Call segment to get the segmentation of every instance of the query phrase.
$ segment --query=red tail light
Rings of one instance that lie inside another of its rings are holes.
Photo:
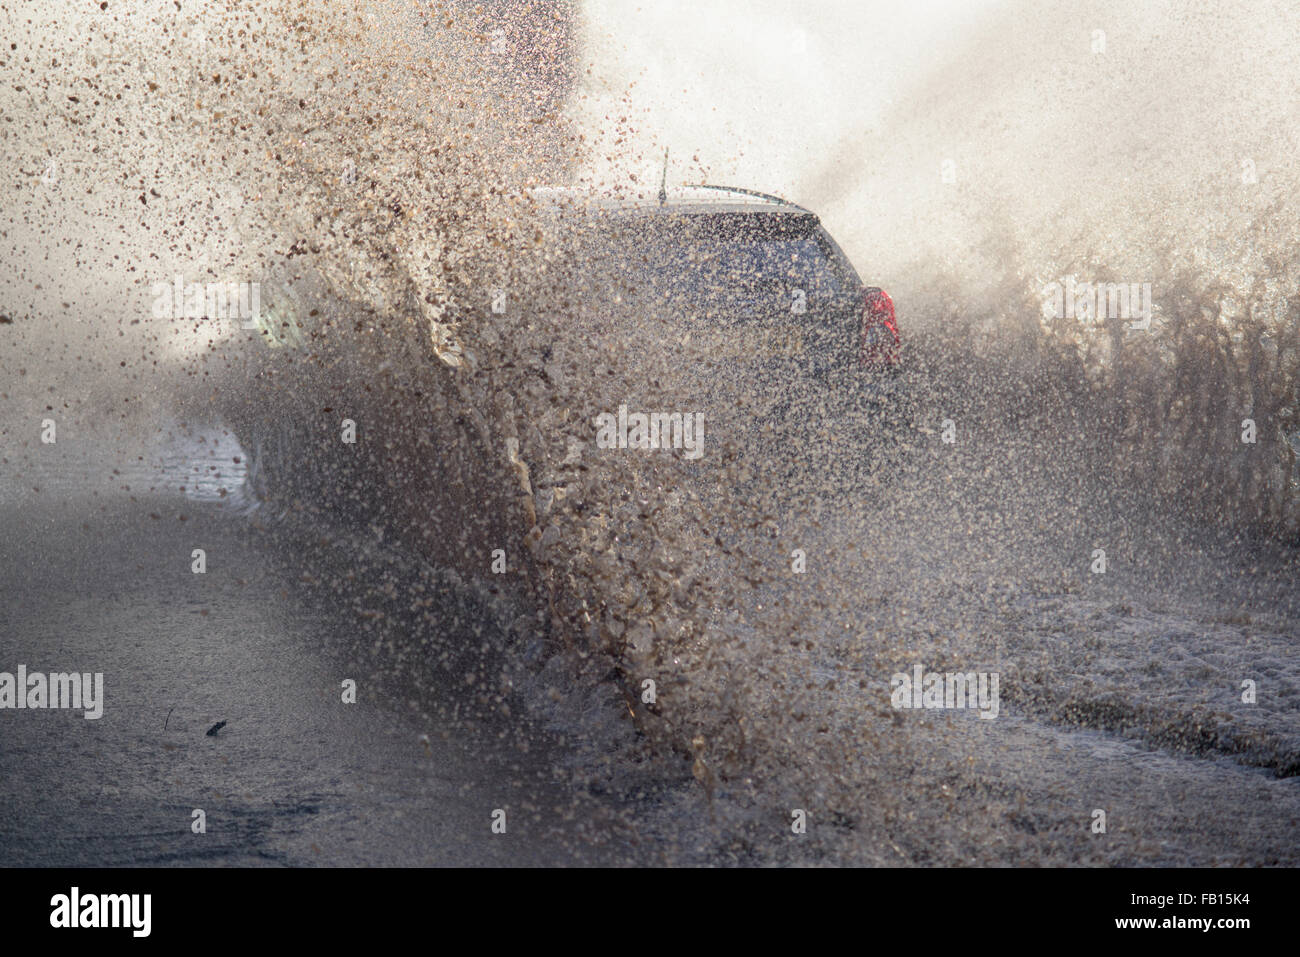
[[[862,342],[859,362],[863,367],[880,368],[896,367],[899,363],[900,339],[898,333],[893,302],[886,292],[876,287],[867,287],[864,291]]]

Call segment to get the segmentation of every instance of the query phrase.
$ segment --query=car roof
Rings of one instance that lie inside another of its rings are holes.
[[[565,210],[571,209],[583,212],[623,214],[647,214],[666,213],[678,215],[737,213],[789,214],[816,217],[808,210],[774,195],[737,187],[699,184],[675,187],[665,191],[661,199],[658,191],[599,192],[571,187],[537,187],[529,190],[528,195],[541,204]]]

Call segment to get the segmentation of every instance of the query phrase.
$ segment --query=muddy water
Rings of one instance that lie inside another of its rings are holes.
[[[455,5],[414,23],[404,5],[370,4],[356,15],[288,2],[264,7],[265,18],[179,16],[171,9],[103,16],[44,8],[15,30],[14,138],[36,165],[16,178],[10,250],[22,267],[5,280],[3,396],[7,653],[104,659],[124,697],[102,724],[25,713],[3,751],[16,814],[5,818],[5,853],[20,861],[467,862],[476,860],[755,863],[1293,863],[1296,749],[1294,558],[1257,545],[1214,542],[1144,521],[1161,510],[1070,466],[1073,449],[990,418],[968,421],[953,447],[936,435],[956,396],[934,381],[912,383],[928,403],[888,454],[835,424],[798,439],[747,443],[740,404],[692,380],[711,358],[646,315],[626,338],[592,335],[526,205],[508,187],[565,174],[574,142],[563,122],[480,82],[496,42]],[[650,409],[702,409],[718,442],[701,461],[595,454],[590,419],[624,401]],[[913,665],[1000,673],[1004,697],[998,719],[891,709],[890,676]],[[265,280],[273,320],[255,333],[226,318],[156,316],[153,284]],[[211,803],[210,846],[191,841],[186,816]],[[503,852],[489,828],[492,810],[506,809],[513,852]],[[213,542],[204,577],[189,570],[197,536]],[[1090,577],[1093,548],[1112,557],[1107,579]],[[344,705],[338,684],[355,671],[362,695]],[[497,287],[513,290],[505,314],[487,308]],[[1259,681],[1258,704],[1240,702],[1242,679]],[[1098,808],[1113,822],[1106,836],[1088,830]],[[357,444],[339,440],[343,418],[359,427]],[[808,833],[790,831],[794,810],[808,813]],[[46,418],[58,425],[58,443],[40,442]],[[494,548],[508,558],[503,578],[490,570]]]
[[[747,774],[657,752],[635,730],[609,665],[549,648],[544,637],[513,635],[511,610],[445,576],[377,531],[278,513],[247,490],[246,453],[218,428],[193,426],[143,445],[65,441],[17,464],[30,489],[7,485],[4,647],[11,664],[104,671],[108,694],[102,720],[64,713],[10,713],[3,752],[11,800],[3,829],[6,858],[16,863],[816,863],[1293,863],[1285,824],[1300,814],[1294,782],[1256,752],[1196,746],[1137,720],[1100,730],[1081,696],[1075,714],[1053,714],[1034,700],[1032,670],[1040,662],[1062,667],[1103,696],[1195,719],[1210,704],[1236,730],[1256,728],[1295,755],[1292,711],[1272,695],[1253,714],[1231,704],[1232,675],[1265,659],[1287,681],[1296,614],[1288,586],[1255,569],[1248,616],[1205,598],[1226,554],[1188,564],[1186,589],[1063,581],[1060,570],[1008,561],[989,566],[978,539],[997,530],[928,524],[898,503],[855,509],[797,506],[774,542],[783,558],[796,543],[810,555],[810,570],[796,583],[759,585],[723,619],[739,644],[717,652],[735,672],[713,707],[737,736],[723,739]],[[1001,714],[988,722],[969,712],[900,712],[889,709],[888,675],[918,663],[939,669],[947,662],[1002,672]],[[470,669],[442,667],[441,652],[476,635]],[[482,709],[464,679],[499,681]],[[796,839],[786,826],[793,809],[809,812],[810,831]],[[1108,835],[1087,832],[1095,809],[1108,811]],[[340,681],[358,680],[358,704],[342,703]],[[208,834],[188,831],[194,808],[206,811]],[[491,813],[506,809],[508,834],[491,834]],[[193,573],[192,548],[206,550],[206,573]],[[802,627],[773,641],[790,616]],[[692,675],[660,685],[665,698]]]
[[[344,595],[312,587],[334,551],[374,554],[376,543],[349,540],[345,530],[317,527],[310,536],[270,531],[245,487],[245,452],[218,429],[193,429],[145,444],[69,438],[20,470],[33,487],[18,489],[6,472],[3,644],[7,670],[82,670],[104,674],[103,716],[91,721],[74,712],[9,712],[0,755],[7,785],[0,844],[6,864],[412,865],[638,863],[653,853],[613,805],[570,782],[560,741],[537,727],[505,717],[490,729],[451,716],[464,695],[457,683],[414,690],[402,668],[375,654],[377,608],[368,588]],[[357,683],[356,704],[344,703],[343,681]],[[507,813],[505,834],[491,831],[496,810]],[[195,810],[204,811],[205,833],[192,832]],[[204,550],[204,571],[194,572],[195,548]]]

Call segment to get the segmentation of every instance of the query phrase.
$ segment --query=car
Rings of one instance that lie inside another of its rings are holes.
[[[709,442],[732,430],[765,473],[806,470],[823,450],[862,465],[861,448],[883,448],[899,403],[900,339],[891,297],[878,286],[866,285],[814,212],[771,195],[737,187],[697,185],[645,197],[613,197],[573,188],[536,188],[525,193],[534,208],[518,219],[529,250],[543,249],[550,262],[485,250],[483,263],[466,264],[458,310],[484,309],[480,328],[510,335],[547,313],[566,341],[540,339],[537,366],[551,385],[576,373],[589,403],[609,401],[591,413],[615,409],[647,380],[644,370],[688,366],[685,378],[652,386],[682,402],[667,411],[707,413]],[[307,270],[264,284],[257,339],[263,347],[228,356],[241,384],[220,391],[220,413],[251,455],[250,469],[266,498],[317,502],[324,511],[364,512],[394,500],[409,504],[441,531],[423,547],[442,562],[461,561],[454,525],[484,489],[514,487],[492,471],[515,467],[462,407],[463,397],[437,337],[413,323],[378,323],[368,304],[337,301],[324,280]],[[339,445],[343,418],[362,424],[356,447]],[[499,537],[514,521],[498,501],[489,510]],[[848,426],[847,443],[820,441],[827,424]],[[689,355],[656,337],[674,326]],[[404,483],[402,495],[375,495],[387,483]],[[446,512],[431,518],[429,501],[449,501]],[[540,245],[532,238],[549,222],[554,234]],[[446,489],[459,489],[466,497],[450,501]]]
[[[585,300],[600,303],[596,312],[632,318],[651,312],[676,316],[694,343],[725,363],[749,387],[768,397],[768,416],[807,419],[809,403],[830,414],[887,410],[899,392],[900,338],[892,299],[880,286],[864,284],[851,262],[814,212],[773,195],[739,187],[699,184],[642,196],[610,196],[569,188],[546,187],[529,191],[535,201],[569,227],[560,243],[571,242]]]

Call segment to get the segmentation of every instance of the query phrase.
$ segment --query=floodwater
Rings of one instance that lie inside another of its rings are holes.
[[[103,673],[105,713],[0,708],[0,864],[1296,865],[1300,855],[1300,561],[1296,547],[1297,337],[1288,131],[1298,70],[1287,30],[1229,0],[1212,6],[1241,27],[1228,45],[1218,14],[1098,2],[1063,12],[1032,4],[918,4],[905,13],[845,2],[809,17],[774,3],[736,48],[680,34],[677,18],[589,5],[264,2],[253,11],[41,4],[5,16],[0,134],[7,152],[0,315],[0,671]],[[904,332],[906,405],[886,422],[843,415],[833,396],[814,396],[784,424],[757,417],[751,381],[705,336],[577,294],[519,189],[553,183],[651,193],[672,145],[671,186],[704,179],[790,192],[819,211],[867,281],[891,288]],[[1156,320],[1148,331],[1043,319],[1041,283],[1085,277],[1153,285]],[[622,405],[703,414],[708,429],[701,458],[597,448],[592,419]],[[917,670],[998,680],[988,707],[900,708],[894,685]],[[260,317],[189,314],[168,289],[259,282]],[[1087,149],[1066,151],[1080,116],[1104,117]],[[893,39],[862,57],[866,31]]]
[[[1249,595],[1251,615],[1238,613],[1230,596],[1188,604],[1184,587],[1064,587],[1051,570],[982,566],[981,529],[948,526],[934,539],[895,533],[887,569],[862,549],[851,517],[808,516],[780,533],[835,571],[811,571],[799,646],[753,657],[749,688],[769,682],[782,707],[807,712],[791,737],[754,761],[764,776],[701,785],[684,760],[648,752],[604,676],[552,663],[539,677],[526,649],[503,647],[482,654],[518,678],[513,713],[484,716],[458,710],[469,696],[454,680],[420,682],[422,642],[467,641],[465,624],[410,614],[402,598],[427,593],[429,568],[368,531],[323,525],[298,529],[249,494],[247,454],[219,426],[170,424],[148,444],[85,438],[29,448],[21,460],[26,489],[9,484],[4,505],[5,669],[103,671],[104,717],[94,721],[70,711],[7,711],[1,760],[7,795],[1,842],[9,864],[291,864],[832,863],[1293,864],[1300,793],[1268,755],[1182,744],[1169,728],[1209,703],[1230,731],[1258,730],[1294,761],[1295,722],[1283,707],[1235,708],[1235,675],[1263,671],[1262,686],[1293,680],[1295,609],[1287,586]],[[888,711],[889,673],[949,661],[957,640],[970,669],[1015,659],[1025,684],[1012,696],[1004,663],[1000,713]],[[1107,727],[1105,709],[1056,712],[1034,697],[1034,669],[1048,663],[1132,715]],[[754,591],[740,617],[755,643],[781,594],[769,586]],[[858,583],[851,604],[827,601],[846,577]],[[809,812],[808,833],[790,833],[793,810]],[[1095,809],[1107,811],[1107,834],[1090,833]],[[336,567],[365,569],[371,582],[336,575]],[[485,607],[476,626],[508,628]],[[343,680],[357,681],[356,704],[343,703]],[[192,549],[204,549],[206,571],[194,573]],[[206,833],[191,831],[195,809],[205,812]],[[506,833],[491,831],[496,810],[506,811]],[[897,527],[887,505],[871,519]],[[972,569],[956,584],[950,568]]]

